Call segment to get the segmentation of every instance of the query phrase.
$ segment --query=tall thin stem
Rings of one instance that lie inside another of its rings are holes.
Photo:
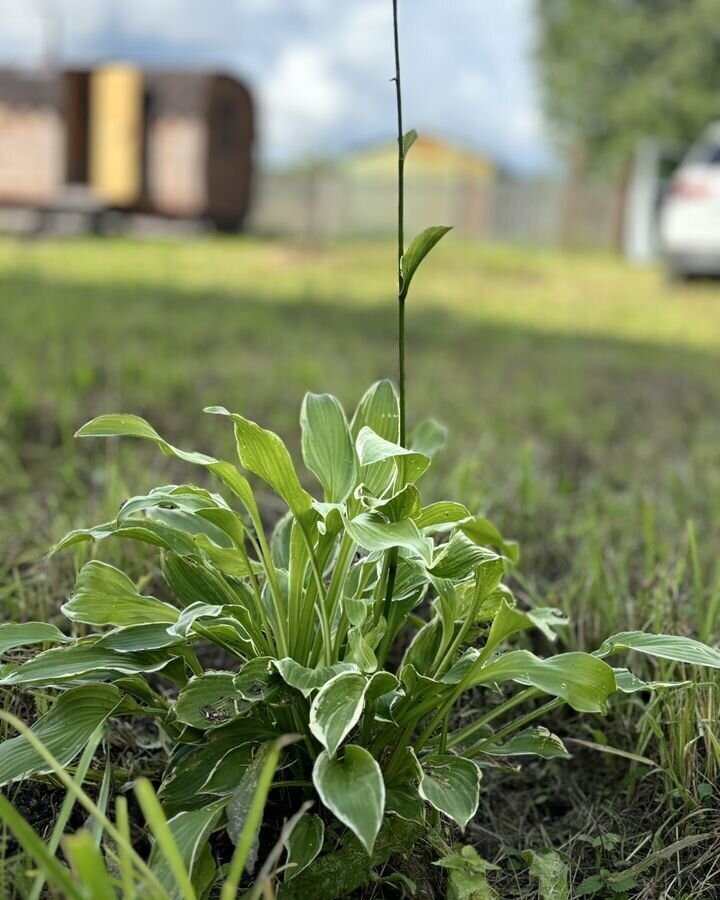
[[[404,252],[404,158],[400,61],[398,18],[398,0],[393,0],[393,22],[395,69],[394,79],[396,92],[398,159],[397,259],[398,338],[399,398],[399,440],[401,445],[405,447],[406,439],[405,353],[405,300],[402,281],[402,259]],[[381,647],[379,662],[383,664],[393,636],[390,630],[389,618],[397,571],[398,547],[388,550],[387,563],[387,577],[383,609],[387,631]]]
[[[405,300],[402,288],[402,259],[404,252],[404,169],[405,157],[403,143],[402,99],[399,42],[398,13],[398,0],[393,0],[393,29],[394,39],[396,106],[397,112],[398,174],[397,237],[397,280],[398,302],[398,349],[400,424],[400,444],[405,447],[406,437],[405,359]]]

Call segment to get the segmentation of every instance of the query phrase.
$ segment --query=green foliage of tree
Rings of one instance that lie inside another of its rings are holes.
[[[611,171],[627,159],[639,138],[650,136],[680,143],[693,141],[707,124],[720,115],[720,0],[538,0],[536,9],[539,35],[537,53],[546,111],[561,144],[583,148],[590,166]]]

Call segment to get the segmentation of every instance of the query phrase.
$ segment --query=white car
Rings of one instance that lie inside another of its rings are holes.
[[[663,256],[670,272],[680,278],[695,275],[720,275],[720,121],[711,124],[681,162],[670,183],[661,208],[660,219],[660,240]]]

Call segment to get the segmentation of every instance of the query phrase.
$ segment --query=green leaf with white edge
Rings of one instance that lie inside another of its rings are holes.
[[[570,754],[567,750],[562,740],[543,726],[537,726],[522,731],[500,744],[495,743],[484,746],[481,751],[487,755],[505,757],[531,755],[540,757],[544,759],[561,758],[570,758]]]
[[[325,750],[318,756],[313,769],[313,783],[323,804],[345,825],[356,835],[370,856],[382,822],[385,805],[385,786],[379,765],[365,748],[354,745],[346,745],[342,757],[333,757]]]
[[[448,432],[446,427],[433,418],[429,418],[418,423],[412,430],[409,443],[411,450],[418,452],[432,459],[436,454],[444,448],[447,442]]]
[[[691,681],[673,681],[667,682],[655,681],[647,682],[641,679],[636,676],[626,668],[614,668],[616,682],[618,689],[624,693],[634,693],[640,691],[651,691],[665,689],[670,689],[689,685]]]
[[[550,607],[536,607],[527,611],[526,614],[533,626],[539,629],[549,641],[554,643],[557,639],[557,635],[556,628],[569,625],[569,618],[563,614],[560,610]]]
[[[222,407],[207,407],[206,412],[230,417],[234,421],[238,455],[243,467],[259,477],[277,493],[297,516],[301,516],[312,508],[312,498],[301,486],[288,450],[278,435],[237,414],[231,413]]]
[[[438,754],[421,761],[420,765],[422,773],[418,789],[421,796],[436,809],[450,818],[463,829],[475,814],[479,805],[480,771],[472,761],[450,754]]]
[[[356,665],[363,673],[372,673],[376,671],[378,663],[373,647],[363,634],[360,628],[351,628],[348,634],[348,645],[344,660]]]
[[[439,531],[449,530],[462,521],[471,517],[470,511],[464,505],[449,501],[439,501],[421,509],[420,513],[414,518],[418,528]]]
[[[540,900],[569,900],[569,890],[568,881],[569,869],[567,864],[557,852],[551,849],[543,849],[538,851],[528,850],[523,852],[523,858],[530,866],[530,874],[539,880],[538,888]]]
[[[396,464],[399,478],[397,486],[398,490],[408,483],[414,483],[428,468],[430,464],[430,457],[421,452],[405,448],[384,438],[365,425],[360,431],[356,440],[356,450],[362,467],[370,467],[391,460]]]
[[[625,650],[630,650],[677,662],[714,668],[720,668],[720,651],[691,638],[671,635],[655,634],[647,634],[643,632],[624,632],[606,639],[594,655],[601,658]]]
[[[68,765],[83,749],[97,728],[103,724],[122,703],[122,695],[116,686],[106,684],[94,684],[72,688],[60,696],[48,713],[39,719],[31,729],[34,735],[57,760],[63,766]],[[34,774],[49,773],[51,769],[26,738],[21,735],[3,741],[0,745],[0,786],[22,779]]]
[[[477,516],[458,524],[465,535],[479,545],[495,547],[507,558],[515,564],[519,558],[519,545],[513,541],[506,541],[495,526],[485,518]]]
[[[325,830],[323,821],[319,816],[306,814],[300,817],[292,829],[285,842],[287,853],[286,860],[285,881],[289,881],[309,866],[322,850]]]
[[[162,560],[162,572],[166,582],[179,603],[188,609],[195,606],[200,602],[204,605],[215,605],[220,606],[237,602],[237,597],[224,578],[208,564],[204,564],[192,557],[166,553]]]
[[[42,643],[66,643],[71,642],[75,639],[64,634],[54,625],[43,622],[29,622],[25,623],[9,623],[0,625],[0,654],[19,648]]]
[[[364,698],[368,683],[367,677],[355,672],[342,672],[334,677],[323,686],[314,699],[309,712],[309,726],[312,733],[331,755],[335,756],[337,749],[359,720],[364,707]]]
[[[425,824],[425,802],[418,792],[417,786],[408,782],[407,784],[395,785],[386,788],[386,813],[391,814],[408,821],[414,822],[422,826]]]
[[[253,800],[258,788],[265,764],[269,757],[272,745],[268,742],[259,747],[254,758],[242,776],[227,805],[227,832],[233,844],[237,846],[243,832]],[[248,854],[245,869],[250,873],[254,870],[257,860],[259,837],[258,832],[253,837],[250,850]]]
[[[307,698],[315,691],[321,688],[334,677],[344,672],[358,672],[358,667],[350,663],[339,662],[332,665],[314,668],[306,667],[290,658],[271,661],[287,685],[302,693]]]
[[[113,673],[118,675],[158,671],[166,666],[172,658],[167,652],[155,651],[144,653],[123,653],[84,641],[69,647],[59,647],[42,652],[19,667],[6,667],[0,674],[0,685],[51,686],[83,675],[104,673],[106,677],[112,677]]]
[[[407,157],[408,152],[417,139],[418,135],[415,129],[411,129],[402,136],[402,153],[403,159]]]
[[[174,623],[180,615],[175,608],[151,596],[142,595],[129,577],[115,567],[94,559],[83,566],[77,578],[74,590],[68,602],[61,607],[63,613],[69,620],[97,626],[124,626],[155,623]]]
[[[338,400],[333,395],[307,393],[302,404],[300,419],[302,434],[302,452],[305,463],[323,485],[325,502],[341,503],[347,499],[356,483],[357,468],[354,448],[346,416]]]
[[[368,427],[381,437],[395,444],[399,441],[399,400],[394,385],[388,380],[382,380],[371,386],[360,401],[351,423],[351,432],[354,442],[364,427]],[[377,463],[369,467],[361,466],[358,477],[367,487],[371,495],[378,497],[383,495],[395,478],[396,468],[394,462],[390,459]]]
[[[223,724],[249,708],[250,704],[240,696],[235,685],[235,673],[206,671],[202,674],[194,677],[181,690],[176,701],[174,710],[177,720],[185,724],[204,730]]]
[[[488,659],[492,653],[506,638],[515,633],[531,628],[533,624],[527,615],[511,606],[507,601],[503,600],[491,626],[487,639],[482,651],[483,658]]]
[[[497,554],[492,551],[477,545],[460,532],[455,532],[447,543],[438,548],[434,554],[432,564],[428,569],[428,573],[438,578],[451,579],[455,580],[465,578],[480,565],[497,558]]]
[[[352,539],[363,548],[369,551],[382,551],[396,547],[405,548],[420,557],[429,565],[432,552],[432,544],[431,540],[422,536],[412,520],[407,519],[396,522],[385,522],[379,514],[373,513],[364,513],[346,522],[346,528]]]
[[[196,553],[196,545],[192,537],[163,523],[146,518],[129,518],[121,524],[110,522],[84,529],[73,530],[52,547],[48,554],[51,556],[68,547],[79,543],[101,541],[111,537],[126,538],[155,546],[183,555]]]
[[[401,271],[402,275],[401,288],[401,297],[405,300],[411,282],[418,268],[424,259],[439,241],[451,230],[451,226],[431,226],[423,231],[414,238],[404,253],[401,260]]]
[[[103,415],[88,423],[76,432],[76,437],[99,437],[126,436],[149,440],[157,445],[164,454],[176,457],[186,462],[203,466],[223,481],[240,499],[255,521],[259,518],[257,508],[250,485],[231,463],[219,460],[201,453],[180,450],[163,439],[152,426],[140,417],[128,414]]]
[[[178,854],[191,878],[200,860],[211,834],[217,827],[227,800],[220,800],[208,804],[199,809],[179,812],[170,819],[167,824],[173,839]],[[184,900],[181,890],[175,879],[161,844],[155,840],[150,856],[149,866],[173,900]]]
[[[179,646],[185,641],[168,631],[167,623],[153,623],[146,625],[141,624],[117,628],[105,633],[95,642],[94,646],[113,650],[123,653],[132,653],[149,650],[158,650],[173,646]]]
[[[513,681],[519,684],[533,686],[550,695],[564,699],[570,706],[580,712],[606,713],[608,697],[617,690],[613,669],[595,656],[580,652],[571,652],[543,659],[526,650],[516,650],[507,652],[475,672],[471,685]]]

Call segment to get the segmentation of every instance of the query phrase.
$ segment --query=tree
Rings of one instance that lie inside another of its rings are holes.
[[[639,138],[650,136],[685,144],[695,139],[707,124],[720,115],[720,0],[537,0],[539,37],[537,53],[546,112],[561,145],[581,152],[590,167],[611,172],[623,168]]]

